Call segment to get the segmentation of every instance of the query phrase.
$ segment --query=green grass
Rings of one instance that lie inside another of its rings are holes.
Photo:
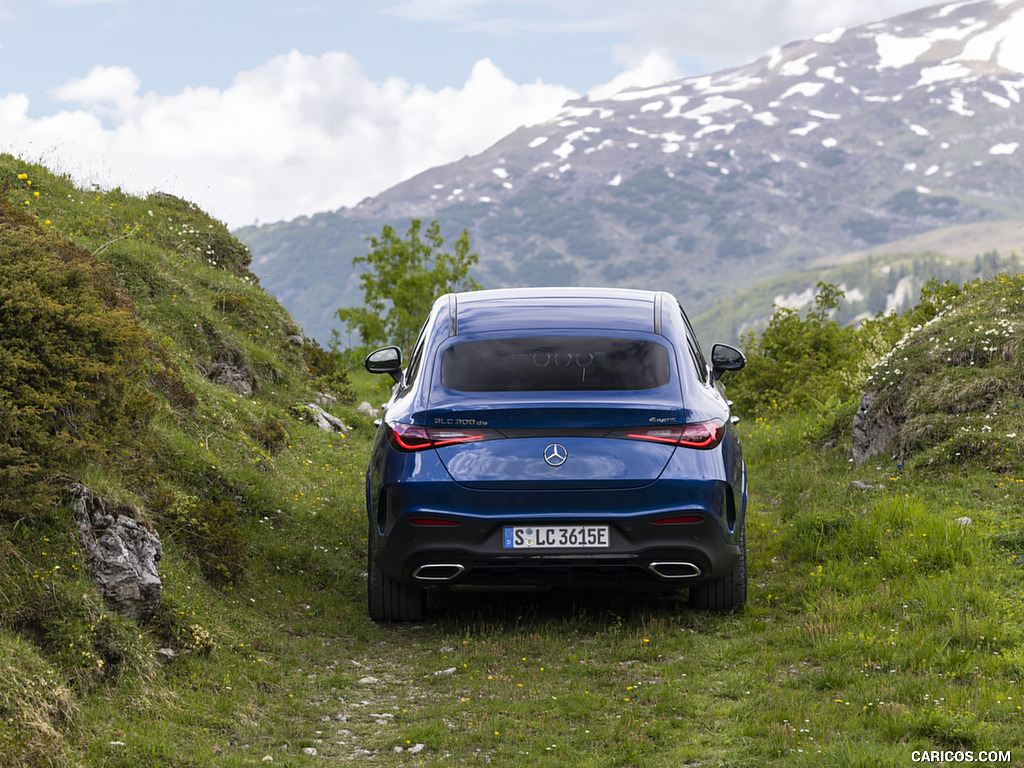
[[[853,470],[840,450],[823,454],[794,437],[807,426],[799,421],[759,422],[744,435],[753,485],[750,506],[751,596],[745,612],[725,616],[692,612],[677,597],[558,593],[513,596],[448,595],[421,626],[375,626],[364,610],[364,538],[357,469],[337,486],[325,437],[305,431],[293,441],[288,461],[305,488],[334,488],[338,502],[281,490],[282,513],[267,521],[250,521],[245,533],[251,554],[248,580],[232,587],[213,587],[172,549],[164,572],[166,601],[183,615],[180,626],[202,625],[216,644],[207,653],[187,652],[143,677],[102,685],[75,700],[78,709],[63,732],[68,755],[89,765],[253,765],[269,754],[276,764],[305,765],[314,760],[355,760],[357,764],[548,765],[619,766],[904,765],[914,749],[1008,749],[1024,741],[1024,655],[1021,651],[1021,573],[1002,542],[1021,522],[1006,515],[1016,489],[980,470],[949,491],[882,465]],[[854,478],[886,489],[866,492],[848,487]],[[367,449],[364,435],[347,447],[355,459]]]
[[[50,226],[110,259],[135,297],[137,314],[173,362],[152,426],[154,450],[150,475],[103,465],[70,469],[102,493],[138,504],[164,540],[163,605],[153,621],[140,625],[110,617],[85,573],[67,508],[0,527],[0,764],[16,766],[252,766],[365,765],[710,766],[904,766],[914,750],[1013,750],[1014,764],[1024,764],[1024,647],[1022,643],[1024,525],[1019,500],[1024,474],[1010,465],[995,472],[981,460],[960,462],[950,471],[881,457],[854,468],[847,441],[825,450],[810,442],[816,416],[761,416],[740,422],[750,477],[748,517],[750,596],[745,611],[722,615],[691,611],[683,597],[564,591],[519,595],[444,595],[421,625],[374,625],[366,616],[363,475],[374,425],[347,405],[332,409],[353,429],[347,438],[318,432],[293,407],[311,401],[320,385],[286,336],[296,330],[278,303],[261,292],[238,262],[212,263],[186,239],[218,227],[181,201],[81,192],[43,170],[0,156],[0,174],[28,173],[44,194],[30,200]],[[202,367],[220,354],[240,360],[254,372],[258,389],[248,398],[204,378]],[[388,381],[353,372],[356,401],[384,402]],[[1001,410],[999,429],[1023,433]]]

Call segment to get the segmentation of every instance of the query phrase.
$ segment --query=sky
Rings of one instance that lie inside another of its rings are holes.
[[[141,195],[158,190],[189,199],[231,227],[286,220],[354,205],[422,171],[482,151],[518,127],[550,119],[565,101],[751,63],[774,47],[838,28],[883,19],[930,4],[923,0],[535,0],[0,0],[0,150],[70,175],[79,183]]]

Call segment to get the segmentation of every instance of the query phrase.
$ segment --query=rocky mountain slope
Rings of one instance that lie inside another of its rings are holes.
[[[819,265],[822,260],[947,228],[1024,218],[1024,153],[1021,149],[1024,81],[1024,0],[947,3],[856,28],[838,29],[776,49],[746,67],[570,102],[551,121],[519,129],[481,154],[423,173],[349,209],[238,232],[254,253],[254,270],[314,336],[328,336],[333,309],[360,301],[350,263],[383,224],[438,218],[448,233],[467,227],[481,256],[477,279],[486,286],[567,283],[666,287],[696,313],[760,280]],[[980,242],[977,252],[1024,246],[1024,229],[1013,227],[998,243]]]

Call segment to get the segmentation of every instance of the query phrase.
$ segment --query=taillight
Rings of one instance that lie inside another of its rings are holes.
[[[627,431],[625,436],[629,439],[641,440],[676,445],[683,433],[682,427],[675,426],[673,427],[645,428],[633,429]]]
[[[713,448],[719,444],[723,438],[725,433],[723,422],[716,420],[685,425],[679,441],[679,446],[706,449]]]
[[[724,436],[724,422],[716,419],[703,422],[698,422],[680,425],[632,428],[618,431],[614,436],[649,442],[655,442],[692,448],[705,449],[713,448],[719,444]]]
[[[385,431],[389,442],[395,449],[407,452],[421,450],[427,448],[437,448],[452,445],[489,439],[498,435],[491,430],[474,429],[440,428],[423,427],[395,422],[385,424]]]
[[[398,423],[385,423],[386,436],[393,447],[401,451],[414,451],[431,447],[431,442],[427,433],[426,428]]]

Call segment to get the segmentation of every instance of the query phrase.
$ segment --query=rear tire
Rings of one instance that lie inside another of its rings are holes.
[[[720,611],[724,612],[740,607],[745,603],[747,595],[747,569],[745,524],[740,534],[740,559],[731,573],[722,578],[703,582],[691,588],[689,596],[690,606],[697,610]]]
[[[376,622],[407,622],[422,621],[426,614],[426,597],[425,590],[417,586],[395,581],[383,573],[377,565],[374,558],[375,551],[374,532],[371,525],[368,538],[367,591],[369,616]]]

